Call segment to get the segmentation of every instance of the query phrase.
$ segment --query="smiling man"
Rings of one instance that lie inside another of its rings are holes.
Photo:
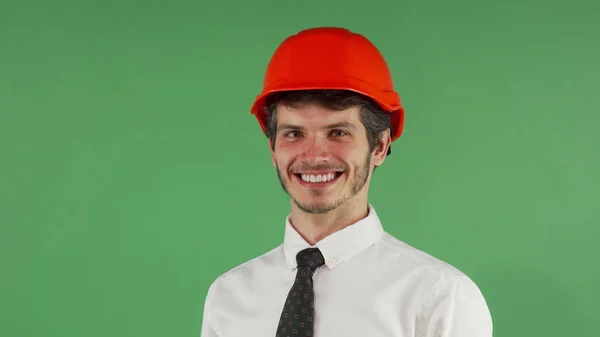
[[[291,212],[284,222],[285,234],[282,245],[226,272],[211,284],[205,301],[201,337],[330,336],[459,337],[492,337],[492,319],[485,300],[476,284],[458,269],[399,240],[386,232],[373,206],[368,200],[369,186],[374,173],[391,152],[391,143],[401,137],[404,121],[404,109],[395,90],[387,63],[374,45],[362,35],[340,28],[324,27],[307,29],[287,38],[276,50],[266,70],[263,88],[251,108],[268,140],[269,149],[280,183],[290,199]]]

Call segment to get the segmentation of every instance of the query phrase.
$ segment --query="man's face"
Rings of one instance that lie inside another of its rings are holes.
[[[316,105],[307,105],[293,109],[280,105],[277,110],[277,127],[275,149],[271,151],[273,163],[276,167],[279,180],[284,190],[298,207],[307,213],[324,213],[340,207],[352,199],[366,198],[372,165],[379,165],[385,156],[375,156],[370,153],[366,130],[361,122],[359,108],[352,108],[341,111],[330,110]]]

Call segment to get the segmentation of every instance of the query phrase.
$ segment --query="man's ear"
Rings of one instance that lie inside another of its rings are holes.
[[[275,153],[273,149],[273,143],[271,139],[269,137],[268,141],[268,145],[271,156],[272,162],[275,167],[276,167]]]
[[[384,161],[387,155],[389,147],[391,146],[391,138],[390,129],[388,128],[380,134],[379,140],[373,152],[372,156],[372,161],[375,166],[380,166]]]

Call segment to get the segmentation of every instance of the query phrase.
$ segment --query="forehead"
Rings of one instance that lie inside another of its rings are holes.
[[[279,125],[283,123],[301,124],[305,126],[315,126],[333,123],[345,122],[355,124],[360,124],[360,107],[351,107],[341,110],[328,108],[317,104],[301,104],[303,105],[291,106],[278,105],[277,110],[277,120]]]

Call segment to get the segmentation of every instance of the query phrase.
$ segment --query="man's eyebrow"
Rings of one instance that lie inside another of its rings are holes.
[[[290,130],[298,130],[303,129],[303,127],[298,125],[296,125],[292,124],[284,123],[277,127],[279,131]]]
[[[354,124],[347,122],[338,122],[340,123],[335,123],[327,125],[326,127],[327,129],[342,128],[350,128],[348,129],[356,130],[356,126]]]
[[[337,122],[339,123],[335,123],[329,124],[324,127],[325,129],[346,128],[356,130],[356,126],[351,123],[347,122]],[[305,129],[301,126],[292,124],[284,123],[277,128],[281,131],[286,130],[300,130]]]

